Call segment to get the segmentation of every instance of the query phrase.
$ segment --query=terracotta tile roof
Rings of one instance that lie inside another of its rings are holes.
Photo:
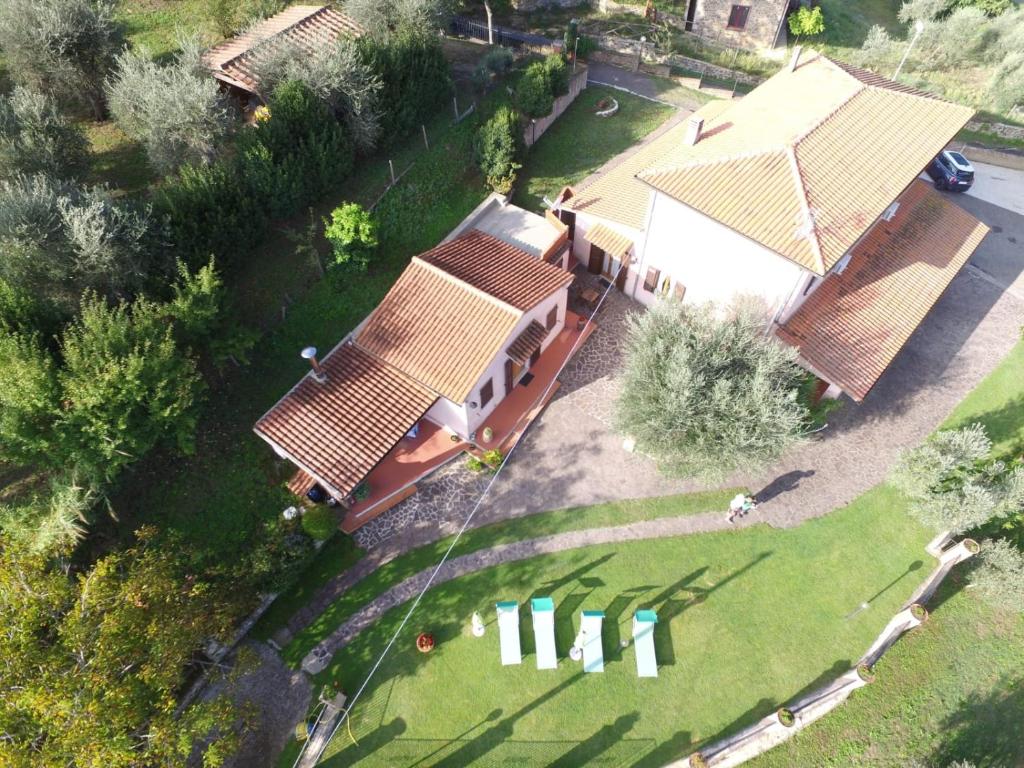
[[[601,249],[607,254],[615,258],[619,258],[627,253],[633,245],[633,238],[623,235],[600,223],[598,223],[588,228],[586,236],[587,241]]]
[[[262,52],[276,45],[294,45],[307,54],[342,37],[360,37],[365,30],[350,17],[329,6],[295,5],[261,22],[247,32],[212,47],[203,54],[203,62],[217,78],[254,93],[258,92],[259,83],[254,64]]]
[[[347,342],[333,350],[321,363],[328,380],[320,384],[309,373],[255,425],[254,431],[274,446],[286,452],[295,464],[324,484],[338,498],[347,495],[426,412],[438,397],[430,389]]]
[[[518,335],[506,351],[507,356],[520,365],[525,365],[531,356],[541,345],[548,332],[541,323],[534,320]]]
[[[679,141],[637,177],[654,187],[818,274],[825,274],[971,117],[973,110],[891,82],[864,70],[838,64],[820,55],[808,55],[793,72],[787,67],[721,113],[705,120],[702,137],[695,146],[683,144],[681,128],[674,132]]]
[[[522,311],[531,309],[560,288],[568,286],[573,280],[571,273],[543,262],[525,251],[498,238],[478,230],[471,231],[420,255],[419,259],[442,270],[453,277],[472,286],[502,302]]]
[[[851,253],[850,261],[842,273],[831,273],[777,332],[779,338],[797,347],[802,358],[819,373],[858,401],[865,397],[984,237],[989,229],[954,203],[947,201],[922,181],[915,181],[899,199],[899,207],[891,222],[880,221]]]

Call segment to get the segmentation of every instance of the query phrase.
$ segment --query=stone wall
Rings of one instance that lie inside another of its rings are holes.
[[[735,3],[731,0],[697,0],[692,28],[687,29],[685,19],[685,4],[680,1],[680,13],[658,11],[658,18],[668,22],[674,26],[708,40],[732,47],[751,49],[769,49],[774,46],[781,21],[788,8],[788,0],[741,0]],[[598,7],[602,13],[630,13],[643,16],[645,9],[644,4],[636,5],[619,3],[614,0],[599,0]],[[733,4],[741,4],[751,7],[744,30],[731,30],[726,28]],[[786,41],[785,30],[778,35],[780,44]]]
[[[726,82],[737,82],[753,86],[760,84],[764,80],[752,75],[712,64],[693,58],[674,53],[668,54],[657,52],[650,42],[643,45],[642,59],[644,63],[651,63],[672,66]],[[610,62],[624,64],[628,61],[636,62],[641,44],[631,39],[610,35],[592,35],[599,48],[617,55],[616,61]]]
[[[557,97],[554,101],[552,112],[545,117],[530,121],[524,131],[524,140],[527,147],[532,146],[569,106],[587,85],[588,71],[586,65],[578,64],[575,72],[570,78],[568,94]]]
[[[736,4],[731,0],[698,0],[698,7],[695,16],[694,32],[701,36],[730,46],[746,48],[772,48],[782,19],[788,7],[788,0],[739,0]],[[744,30],[732,30],[727,27],[733,4],[747,5],[750,9]],[[783,41],[786,37],[780,36]]]

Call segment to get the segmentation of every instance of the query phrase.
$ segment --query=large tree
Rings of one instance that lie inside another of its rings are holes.
[[[0,95],[0,178],[9,178],[22,174],[45,173],[57,178],[68,178],[78,176],[88,169],[89,155],[88,142],[81,128],[71,122],[62,114],[49,96],[18,86],[8,95]]]
[[[919,446],[902,452],[890,476],[892,483],[910,499],[910,513],[924,524],[938,531],[961,533],[982,525],[992,519],[1012,514],[1024,504],[1024,467],[1007,465],[991,458],[991,442],[980,423],[960,429],[940,431]]]
[[[0,45],[7,60],[7,70],[13,78],[40,91],[53,93],[66,102],[86,104],[96,119],[104,119],[106,112],[103,83],[124,43],[121,29],[115,18],[116,4],[108,0],[3,0],[0,4]]]
[[[618,427],[636,440],[638,450],[652,455],[666,471],[676,475],[717,479],[739,468],[753,468],[774,460],[800,439],[809,414],[796,395],[803,375],[792,350],[765,333],[765,317],[759,309],[739,304],[727,310],[708,305],[694,306],[671,300],[661,300],[645,313],[633,316],[628,325],[627,356],[618,405]]]
[[[83,290],[93,289],[109,297],[125,297],[141,285],[159,248],[152,238],[156,228],[148,210],[117,202],[103,189],[77,186],[42,174],[0,180],[0,279],[13,289],[67,313],[74,311]]]
[[[69,574],[67,568],[0,537],[0,698],[0,764],[7,766],[186,766],[195,744],[208,767],[219,765],[235,745],[234,724],[239,714],[225,698],[191,705],[176,717],[177,700],[193,656],[207,638],[227,635],[234,608],[202,578],[183,569],[170,548],[154,543],[152,531],[142,530],[136,547],[104,557],[83,574]]]
[[[151,165],[160,173],[169,173],[186,163],[208,163],[214,158],[234,123],[235,114],[228,100],[201,62],[201,48],[196,38],[179,39],[180,52],[171,62],[164,64],[155,63],[144,49],[123,52],[117,59],[116,70],[109,79],[106,86],[111,112],[122,129],[144,146]]]
[[[348,0],[344,6],[345,11],[360,23],[375,37],[383,38],[395,33],[409,33],[421,35],[431,35],[446,27],[458,4],[455,0]]]

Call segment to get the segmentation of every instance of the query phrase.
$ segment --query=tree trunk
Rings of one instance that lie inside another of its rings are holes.
[[[494,45],[493,34],[493,19],[491,6],[488,0],[484,0],[484,5],[487,16],[488,30],[488,41],[489,45]]]

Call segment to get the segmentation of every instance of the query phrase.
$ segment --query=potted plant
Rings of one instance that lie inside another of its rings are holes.
[[[492,428],[488,426],[483,429],[482,435],[482,439],[484,443],[490,443],[493,439],[493,432]]]
[[[433,635],[429,633],[421,633],[417,636],[416,643],[417,650],[418,650],[422,653],[429,653],[435,646],[435,641]]]
[[[707,763],[705,757],[699,752],[695,752],[689,756],[689,760],[690,768],[707,768]]]
[[[928,617],[928,611],[922,604],[914,603],[909,608],[912,616],[922,623],[926,621]]]
[[[857,666],[856,670],[861,680],[867,683],[875,682],[876,677],[871,667],[862,663]]]
[[[777,710],[777,717],[780,723],[787,728],[795,726],[795,715],[792,710],[782,707]]]

